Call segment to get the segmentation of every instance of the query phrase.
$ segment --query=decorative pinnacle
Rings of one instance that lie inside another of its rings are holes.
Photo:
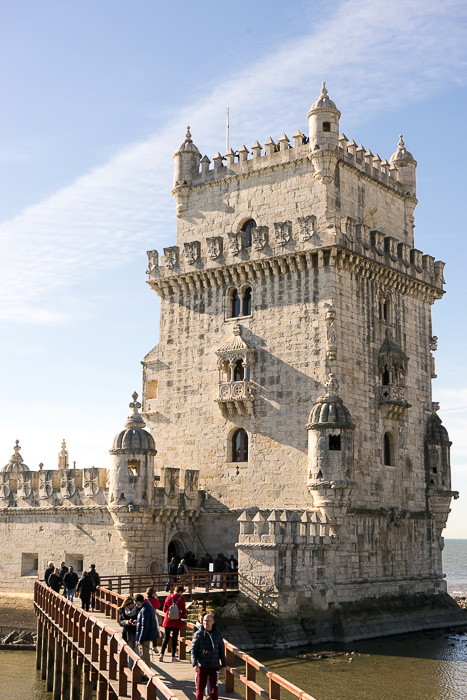
[[[21,448],[19,444],[19,440],[16,440],[16,442],[14,448],[14,452],[15,454],[11,457],[10,461],[16,463],[22,463],[22,457],[20,454],[20,450]]]
[[[321,95],[327,95],[328,93],[327,89],[326,88],[326,82],[322,81]]]
[[[145,423],[142,417],[138,412],[141,407],[141,403],[137,402],[138,394],[139,393],[135,392],[132,394],[133,402],[129,403],[129,407],[133,409],[132,415],[128,417],[127,421],[125,423],[125,428],[137,429],[141,429],[145,427]]]
[[[399,136],[398,148],[400,149],[404,149],[405,148],[405,144],[403,139],[403,135],[401,133]]]
[[[185,136],[185,140],[191,142],[192,142],[192,136],[190,130],[190,126],[187,126],[187,131]]]
[[[329,380],[327,380],[324,384],[327,390],[327,395],[330,396],[337,396],[337,391],[339,387],[339,383],[336,377],[333,373],[329,373]]]

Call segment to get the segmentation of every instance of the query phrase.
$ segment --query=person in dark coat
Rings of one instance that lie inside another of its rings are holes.
[[[55,568],[54,566],[54,562],[50,561],[44,573],[44,581],[47,586],[48,584],[48,580],[51,574],[54,573]]]
[[[218,686],[220,666],[224,670],[227,665],[224,643],[222,635],[214,626],[214,619],[211,614],[206,614],[203,619],[203,629],[198,630],[194,635],[191,650],[191,661],[192,665],[196,671],[197,677],[196,700],[202,700],[207,681],[209,678],[210,692],[210,700],[218,700]]]
[[[64,576],[63,581],[65,586],[66,594],[67,599],[72,602],[75,594],[76,587],[78,583],[79,579],[78,574],[74,570],[72,566],[70,566],[68,572]]]
[[[48,580],[48,585],[51,589],[57,593],[59,593],[62,586],[62,582],[60,578],[60,572],[58,568],[55,568],[54,572],[49,575]]]
[[[79,582],[76,590],[80,597],[83,609],[89,612],[89,610],[91,595],[94,589],[94,584],[91,578],[88,574],[88,572],[84,571],[82,577]]]
[[[172,557],[168,565],[167,572],[169,577],[166,588],[166,592],[168,592],[172,589],[173,591],[173,586],[175,582],[177,573],[178,566],[176,558]]]
[[[150,667],[150,644],[159,637],[159,627],[155,611],[149,600],[145,600],[142,594],[135,595],[135,602],[138,609],[138,613],[136,627],[136,642],[141,646],[143,661]]]
[[[159,661],[163,661],[163,657],[171,635],[172,637],[172,661],[177,661],[176,657],[178,638],[179,633],[182,626],[182,618],[187,616],[185,597],[183,597],[184,587],[180,585],[176,587],[176,592],[168,596],[164,602],[163,611],[165,614],[163,625],[165,634],[159,658]],[[170,610],[172,606],[176,606],[179,612],[176,618],[171,615]]]
[[[91,595],[91,608],[93,612],[95,608],[95,591],[98,586],[100,586],[100,577],[96,569],[96,564],[91,564],[88,574],[93,581],[94,585],[94,590]]]
[[[138,613],[138,609],[134,602],[133,598],[130,596],[125,599],[118,612],[118,622],[122,629],[122,636],[124,640],[132,650],[136,652],[136,625]],[[131,669],[133,665],[133,659],[128,659],[128,665]]]

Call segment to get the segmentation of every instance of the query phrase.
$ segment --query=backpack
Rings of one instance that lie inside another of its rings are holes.
[[[174,601],[173,596],[172,598],[172,603],[168,611],[168,616],[167,616],[169,620],[179,620],[180,618],[180,611],[178,606]],[[178,601],[180,598],[179,596]]]
[[[185,575],[185,565],[183,564],[179,564],[177,570],[177,575],[180,576]]]

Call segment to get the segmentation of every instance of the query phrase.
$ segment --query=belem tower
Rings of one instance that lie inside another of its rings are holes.
[[[176,245],[148,253],[148,284],[161,298],[159,344],[144,357],[142,403],[133,395],[132,412],[113,442],[109,469],[70,469],[65,443],[59,455],[59,469],[32,471],[23,463],[19,445],[0,475],[1,589],[25,589],[50,557],[79,566],[93,560],[104,573],[165,572],[168,552],[237,553],[240,593],[250,606],[261,609],[284,643],[351,638],[445,625],[454,621],[457,611],[447,595],[442,563],[443,535],[452,499],[448,434],[438,415],[431,388],[437,339],[432,330],[431,305],[443,296],[443,263],[415,248],[416,162],[401,138],[388,162],[339,132],[340,113],[324,85],[308,114],[308,130],[244,147],[202,158],[189,130],[175,154]]]

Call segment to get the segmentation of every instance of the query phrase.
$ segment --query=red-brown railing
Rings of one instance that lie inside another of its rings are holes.
[[[98,688],[102,687],[102,696],[98,693],[97,700],[112,700],[127,695],[131,683],[131,700],[154,700],[161,695],[168,700],[178,700],[174,694],[142,659],[125,644],[116,637],[115,633],[101,622],[51,590],[41,582],[35,582],[35,600],[36,614],[52,630],[59,628],[65,639],[65,644],[71,643],[79,649],[100,676]],[[257,696],[263,700],[280,700],[281,689],[286,690],[299,700],[316,700],[314,697],[267,668],[251,656],[224,640],[227,660],[225,687],[226,694],[233,694],[235,678],[244,686],[245,700],[256,700]],[[100,586],[96,592],[96,609],[117,620],[118,610],[126,596]],[[183,620],[179,640],[179,657],[181,661],[185,660],[191,646],[191,636],[196,627],[193,623]],[[142,673],[150,678],[147,684],[141,684]],[[235,665],[240,661],[245,670],[240,671]],[[128,669],[128,659],[133,659],[133,667]],[[263,679],[263,684],[257,683],[258,679]],[[160,619],[164,615],[157,610]]]
[[[118,594],[126,593],[133,595],[138,592],[143,592],[147,587],[152,586],[158,591],[165,591],[168,586],[172,590],[177,584],[183,584],[188,595],[192,596],[194,589],[202,589],[205,594],[215,591],[221,590],[226,594],[230,591],[238,590],[238,572],[234,571],[218,573],[208,572],[203,569],[190,569],[187,575],[181,576],[170,576],[163,574],[119,575],[100,575],[101,586],[117,592]]]

